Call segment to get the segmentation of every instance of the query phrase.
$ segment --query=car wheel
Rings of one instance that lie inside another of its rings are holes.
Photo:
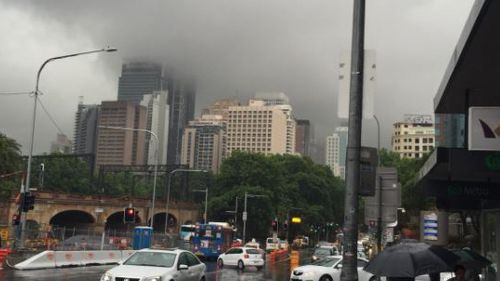
[[[377,276],[373,276],[368,280],[371,281],[380,281],[380,280]]]
[[[332,278],[330,277],[331,276],[326,275],[322,276],[319,280],[320,281],[332,281]]]
[[[223,268],[224,264],[223,260],[222,259],[218,259],[217,264],[217,265],[219,269]]]
[[[205,281],[206,280],[205,277],[203,277],[199,280],[201,281]]]
[[[239,260],[237,266],[239,270],[243,270],[245,266],[244,265],[243,261],[241,260]]]
[[[258,271],[262,270],[263,267],[262,266],[258,266],[256,267]]]

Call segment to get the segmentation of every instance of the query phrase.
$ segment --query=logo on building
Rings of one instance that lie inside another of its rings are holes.
[[[483,132],[485,138],[496,138],[496,136],[499,136],[500,138],[500,125],[494,130],[484,121],[480,119],[478,119],[481,125]]]

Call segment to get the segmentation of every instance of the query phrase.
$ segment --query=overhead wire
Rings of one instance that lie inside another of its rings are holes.
[[[0,96],[7,96],[24,95],[30,95],[34,93],[35,92],[32,91],[28,92],[0,92]]]
[[[39,94],[39,102],[44,112],[46,113],[50,120],[57,129],[61,134],[66,135],[62,130],[50,113],[46,108],[43,103],[40,97],[41,97]]]

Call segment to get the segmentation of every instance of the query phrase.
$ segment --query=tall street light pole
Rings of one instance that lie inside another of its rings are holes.
[[[360,183],[360,155],[362,123],[363,80],[364,52],[364,36],[365,14],[365,0],[354,0],[353,15],[353,26],[351,54],[350,96],[349,103],[348,137],[347,158],[347,170],[345,200],[344,219],[344,236],[345,246],[343,256],[343,263],[341,275],[341,281],[358,281],[357,264],[358,213],[359,212],[358,203],[358,191]]]
[[[245,192],[244,203],[244,210],[242,218],[243,220],[243,232],[242,236],[243,240],[243,245],[246,241],[246,223],[248,215],[247,214],[247,198],[264,197],[266,196],[264,195],[248,194],[248,192]]]
[[[148,133],[152,136],[155,141],[155,153],[154,151],[155,159],[154,171],[153,186],[153,190],[151,202],[151,214],[150,225],[149,225],[153,230],[154,224],[154,214],[156,194],[157,177],[157,173],[159,162],[159,156],[158,152],[159,146],[159,140],[157,134],[150,130],[144,129],[129,128],[125,127],[105,126],[99,126],[99,128],[103,129],[122,130],[127,131],[144,132]]]
[[[200,192],[205,193],[205,202],[204,219],[204,224],[207,224],[207,219],[208,215],[207,214],[208,198],[208,188],[204,188],[206,189],[197,189],[192,191],[195,192]]]
[[[90,54],[104,52],[116,52],[117,49],[108,47],[108,48],[76,53],[60,56],[50,58],[43,62],[39,69],[37,73],[36,80],[34,95],[34,100],[33,115],[31,127],[31,133],[29,145],[29,150],[27,167],[26,178],[26,183],[22,191],[22,197],[28,191],[30,190],[31,174],[32,154],[33,156],[34,137],[36,124],[36,116],[38,99],[39,91],[39,82],[41,73],[45,66],[49,63],[56,60],[64,59],[77,56]],[[20,223],[21,227],[20,240],[20,247],[24,247],[24,238],[25,230],[26,214],[23,212],[21,212],[21,218]],[[20,201],[24,203],[24,200]]]
[[[170,193],[172,180],[172,176],[177,172],[201,172],[205,173],[209,172],[207,170],[193,169],[173,169],[169,174],[167,188],[166,210],[165,220],[164,233],[167,234],[168,224],[169,205],[170,201]]]
[[[382,210],[383,212],[382,203],[383,194],[382,183],[382,178],[379,176],[377,179],[379,189],[378,190],[378,206],[377,227],[377,251],[379,252],[381,251],[382,243],[382,233],[383,229],[382,222]],[[381,166],[380,147],[380,123],[376,115],[373,115],[377,125],[377,137],[378,135],[377,144],[377,148],[378,164],[379,168]]]

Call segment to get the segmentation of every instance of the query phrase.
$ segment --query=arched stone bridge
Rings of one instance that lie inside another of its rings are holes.
[[[36,195],[34,210],[27,212],[27,220],[31,221],[40,225],[91,225],[98,229],[123,227],[123,210],[131,204],[137,212],[136,220],[138,225],[148,225],[151,217],[151,200],[143,198],[115,197],[100,195],[81,195],[60,193],[44,192],[32,192]],[[169,207],[169,231],[178,231],[179,224],[193,223],[199,219],[199,205],[189,202],[176,202],[171,200]],[[165,200],[157,200],[155,201],[154,218],[154,227],[156,231],[163,231],[165,224],[165,218],[166,204]],[[9,213],[9,219],[16,213],[18,206],[15,201],[15,197],[10,200]]]

